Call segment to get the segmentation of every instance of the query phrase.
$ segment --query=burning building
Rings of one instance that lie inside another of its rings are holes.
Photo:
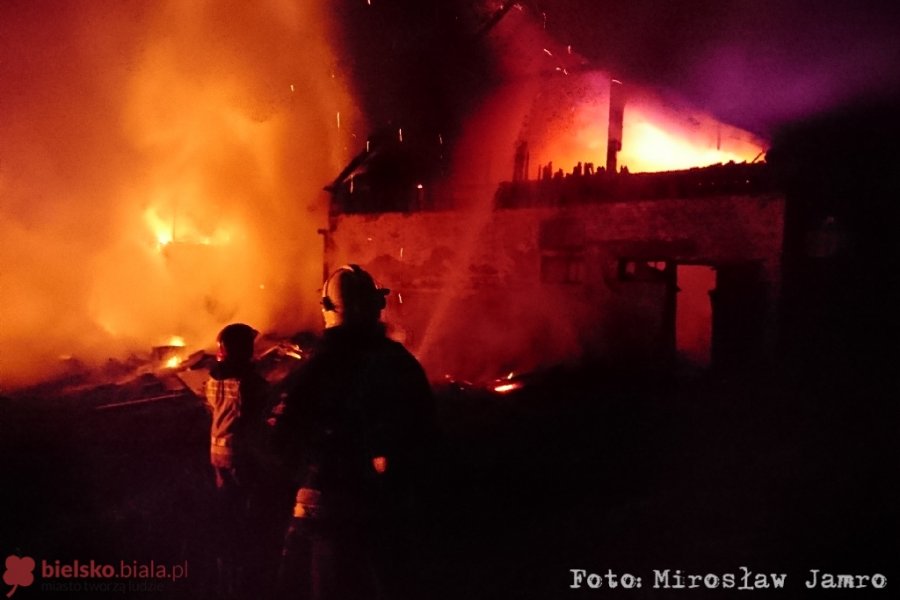
[[[332,264],[356,260],[379,275],[395,293],[390,315],[431,370],[480,378],[504,370],[529,369],[585,355],[615,364],[648,368],[669,367],[679,361],[702,366],[736,364],[765,359],[774,350],[783,240],[784,196],[772,186],[765,165],[731,164],[674,172],[646,174],[579,174],[557,179],[503,183],[497,191],[492,211],[475,219],[465,212],[443,210],[336,215],[326,258]]]
[[[59,357],[72,357],[96,365],[183,338],[187,354],[206,344],[225,321],[243,319],[267,331],[290,333],[319,325],[316,292],[325,266],[351,260],[364,263],[396,290],[393,316],[433,370],[504,370],[586,353],[638,362],[692,355],[702,364],[732,360],[745,338],[752,353],[765,355],[773,344],[780,279],[780,230],[788,212],[759,161],[767,143],[754,133],[874,88],[857,64],[877,66],[879,86],[889,85],[897,71],[879,41],[894,38],[887,25],[871,27],[872,41],[841,62],[839,44],[822,49],[827,71],[811,57],[774,63],[747,50],[760,47],[747,20],[751,9],[732,1],[703,16],[637,2],[634,9],[596,9],[587,2],[451,2],[432,7],[410,2],[345,2],[332,14],[302,2],[270,0],[260,6],[133,2],[114,7],[73,4],[49,16],[46,7],[15,2],[4,6],[1,73],[9,88],[0,98],[0,175],[2,316],[0,368],[4,390],[64,370]],[[683,60],[663,62],[661,86],[679,80],[706,111],[649,85],[640,58],[666,53]],[[800,226],[827,247],[847,221],[826,211]],[[687,296],[696,296],[701,306],[713,288],[713,308],[702,308],[695,342],[687,342]],[[789,15],[774,33],[792,35],[798,8],[761,16],[763,21]],[[691,44],[691,19],[705,24],[707,45]],[[646,11],[649,36],[623,25]],[[803,39],[832,32],[822,16]],[[846,22],[855,27],[873,25],[866,11]],[[338,193],[329,216],[323,185]],[[362,161],[340,172],[355,152]],[[769,82],[800,81],[795,89]]]
[[[586,357],[624,365],[657,368],[678,364],[723,365],[766,359],[775,346],[785,201],[759,160],[766,149],[764,140],[645,86],[628,84],[592,67],[585,58],[553,38],[531,17],[503,9],[491,23],[491,40],[503,76],[471,111],[453,148],[445,148],[444,176],[416,175],[423,148],[439,147],[443,139],[424,142],[398,128],[372,141],[329,187],[333,194],[330,224],[325,234],[325,270],[346,262],[360,262],[393,290],[389,318],[431,372],[476,379]],[[397,161],[411,168],[395,176]]]
[[[413,519],[428,540],[406,570],[427,575],[429,598],[556,597],[569,560],[647,572],[668,555],[701,565],[762,556],[793,572],[821,562],[864,573],[891,568],[896,485],[880,466],[896,451],[896,366],[898,132],[895,100],[829,121],[822,113],[898,82],[897,32],[880,15],[827,2],[757,4],[727,0],[693,6],[661,2],[351,0],[327,4],[299,0],[126,2],[0,2],[0,410],[6,550],[40,558],[190,559],[193,578],[172,594],[208,597],[216,569],[209,509],[207,416],[194,398],[214,358],[202,351],[226,321],[245,320],[262,330],[260,371],[280,383],[314,348],[314,333],[288,342],[286,336],[318,327],[321,276],[341,263],[359,263],[392,290],[385,318],[435,378],[489,382],[468,394],[442,388],[437,395],[449,442],[435,468],[437,519]],[[745,367],[780,360],[771,377],[724,377],[662,387],[630,370]],[[57,382],[12,397],[10,388],[97,364],[117,383],[76,382],[62,399]],[[583,359],[587,368],[532,374],[531,369]],[[523,402],[483,401],[484,393],[516,395]],[[473,25],[462,16],[473,5],[488,17]],[[615,366],[609,377],[596,377],[597,364]],[[350,30],[340,48],[335,21]]]

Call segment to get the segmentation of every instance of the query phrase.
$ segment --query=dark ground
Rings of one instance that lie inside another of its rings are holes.
[[[788,573],[786,591],[759,591],[763,597],[896,598],[900,588],[897,515],[897,409],[887,384],[861,383],[848,375],[808,384],[774,373],[751,378],[711,376],[681,380],[654,377],[612,378],[595,369],[554,373],[509,397],[440,389],[438,414],[445,435],[444,458],[436,470],[433,505],[420,529],[421,544],[407,568],[419,574],[431,598],[683,597],[692,599],[744,597],[736,590],[653,590],[653,569],[680,569],[686,573],[738,573],[742,564],[755,572]],[[211,597],[212,566],[208,549],[210,478],[207,461],[207,416],[199,401],[186,397],[101,411],[91,408],[104,400],[88,395],[80,400],[14,399],[0,403],[2,506],[0,521],[0,552],[50,560],[190,562],[188,578],[164,585],[163,593],[136,592],[132,597]],[[804,590],[809,568],[841,573],[884,574],[889,578],[886,590]],[[599,573],[631,573],[644,579],[642,589],[570,590],[570,568]],[[42,597],[40,577],[31,589],[19,588],[15,598]]]

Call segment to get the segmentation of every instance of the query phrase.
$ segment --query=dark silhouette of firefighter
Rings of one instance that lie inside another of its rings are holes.
[[[266,380],[256,372],[253,361],[254,341],[258,332],[246,324],[236,323],[225,327],[218,335],[217,360],[205,385],[205,399],[211,411],[210,461],[215,475],[214,538],[217,567],[217,590],[220,597],[235,597],[252,585],[248,580],[256,577],[259,570],[253,549],[257,546],[251,542],[256,536],[258,515],[254,515],[253,491],[258,482],[259,472],[254,456],[254,446],[258,444],[263,434],[263,417],[268,386]]]
[[[322,309],[326,327],[320,348],[296,374],[275,424],[275,445],[297,472],[296,502],[286,535],[278,586],[286,597],[325,600],[334,599],[411,597],[410,581],[399,573],[409,567],[403,556],[408,530],[404,525],[412,509],[415,483],[424,469],[433,432],[432,393],[421,365],[402,345],[388,338],[380,318],[389,290],[377,286],[371,275],[356,265],[347,265],[332,273],[323,286]]]

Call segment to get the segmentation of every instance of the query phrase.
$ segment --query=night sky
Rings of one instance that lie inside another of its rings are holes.
[[[895,6],[878,2],[693,0],[683,2],[579,0],[528,0],[516,8],[543,25],[554,40],[587,58],[591,65],[628,82],[651,87],[710,111],[725,122],[767,137],[784,124],[816,116],[854,104],[892,98],[900,89],[900,23]],[[502,2],[445,1],[433,4],[407,0],[352,0],[340,4],[341,32],[347,46],[347,64],[352,70],[366,110],[373,122],[382,124],[402,118],[416,122],[416,127],[450,129],[461,120],[472,103],[497,77],[489,49],[479,31]]]

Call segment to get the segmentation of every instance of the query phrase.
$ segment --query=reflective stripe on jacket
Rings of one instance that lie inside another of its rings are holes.
[[[229,468],[233,467],[236,442],[235,434],[238,429],[242,413],[241,380],[233,378],[219,380],[212,378],[206,382],[205,393],[206,399],[212,410],[212,414],[210,456],[211,464],[218,467]]]

